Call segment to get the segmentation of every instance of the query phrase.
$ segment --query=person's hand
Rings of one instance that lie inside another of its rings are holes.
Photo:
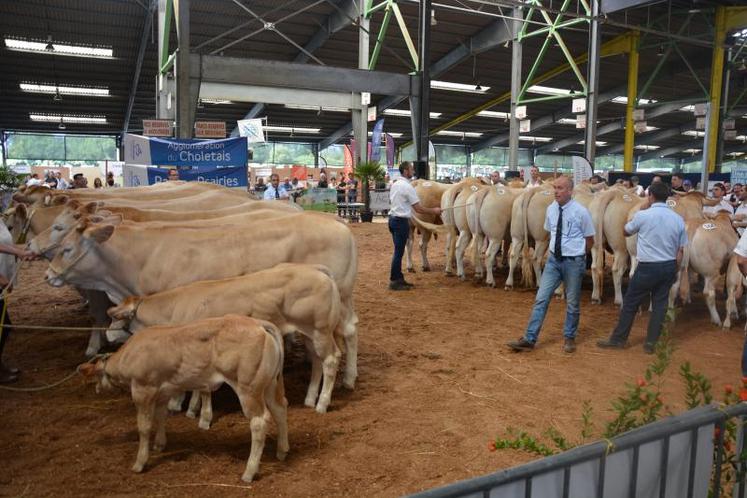
[[[434,210],[434,214],[436,215],[440,215],[442,213],[442,209],[439,207],[435,207]]]
[[[29,261],[36,260],[40,259],[41,255],[38,254],[33,252],[26,249],[22,249],[18,255],[19,259],[20,258],[24,261]]]

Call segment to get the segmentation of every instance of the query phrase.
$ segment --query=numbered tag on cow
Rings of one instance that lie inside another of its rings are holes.
[[[676,201],[672,199],[668,199],[666,202],[667,206],[670,208],[674,208],[677,204],[677,202]]]
[[[422,184],[423,187],[427,188],[432,186],[432,182],[428,181]]]
[[[628,194],[624,194],[622,197],[625,202],[632,202],[632,197]]]
[[[478,190],[478,186],[474,185],[470,187],[471,191],[476,192]]]
[[[553,192],[549,191],[546,190],[542,192],[542,195],[549,196],[553,194],[551,193]]]
[[[706,230],[713,230],[717,228],[717,227],[718,226],[713,223],[707,222],[702,225],[702,228]]]
[[[498,186],[496,188],[496,193],[499,195],[503,195],[505,194],[505,190],[502,187]]]

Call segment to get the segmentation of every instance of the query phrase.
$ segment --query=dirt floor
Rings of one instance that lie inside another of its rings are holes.
[[[597,349],[593,342],[607,335],[617,318],[608,278],[604,306],[590,305],[590,278],[585,282],[577,354],[561,353],[564,307],[560,301],[552,304],[536,351],[514,355],[504,345],[523,334],[533,298],[533,291],[502,291],[505,271],[498,272],[499,290],[443,276],[443,241],[431,245],[434,272],[407,275],[418,288],[408,292],[387,291],[391,241],[384,223],[351,226],[359,243],[360,263],[355,305],[360,318],[359,382],[353,393],[337,386],[329,413],[320,415],[302,405],[309,371],[301,350],[291,353],[286,369],[291,451],[286,462],[276,461],[274,436],[268,438],[258,480],[248,486],[240,480],[250,449],[249,423],[238,412],[238,402],[231,390],[221,389],[215,397],[216,417],[211,431],[198,430],[196,421],[179,414],[171,415],[167,427],[169,442],[164,453],[153,455],[141,476],[129,471],[136,453],[137,437],[134,408],[126,392],[95,394],[93,385],[78,376],[55,389],[30,393],[0,391],[0,496],[247,496],[396,496],[510,467],[534,458],[515,450],[489,452],[488,441],[512,426],[539,433],[552,425],[574,438],[578,435],[582,401],[592,401],[597,427],[610,417],[610,400],[642,372],[650,358],[641,352],[646,315],[633,327],[631,349],[610,352]],[[676,369],[686,359],[712,379],[717,392],[723,384],[739,381],[743,321],[726,333],[709,324],[701,294],[694,294],[694,304],[681,314],[673,334],[677,349],[666,381],[666,401],[675,412],[682,410],[683,388]],[[63,378],[81,362],[88,338],[86,332],[15,331],[7,347],[6,360],[24,371],[18,387],[43,385]],[[89,324],[81,301],[75,291],[31,284],[41,281],[45,264],[37,261],[23,268],[19,287],[10,300],[10,313],[15,323],[78,326]]]

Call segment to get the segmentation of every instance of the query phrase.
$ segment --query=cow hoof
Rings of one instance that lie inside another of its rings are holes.
[[[201,419],[198,423],[198,427],[203,430],[209,430],[211,425],[210,421],[204,420]]]
[[[152,447],[152,451],[157,453],[163,451],[165,447],[165,443],[155,443],[155,441]]]
[[[197,418],[197,413],[193,410],[189,409],[186,413],[186,417],[193,419]]]
[[[327,407],[326,405],[322,406],[320,403],[318,406],[317,404],[315,411],[320,414],[323,414],[327,412]]]
[[[514,289],[513,285],[504,285],[504,290],[507,291],[512,291]]]
[[[143,470],[144,466],[145,465],[137,462],[136,462],[131,469],[132,471],[136,473],[141,473]]]
[[[591,304],[596,304],[600,305],[601,303],[601,299],[597,298],[592,298],[591,302],[593,303]]]
[[[430,272],[431,270],[432,269],[428,266],[424,266],[423,268],[422,266],[422,271],[425,272]]]
[[[313,408],[316,406],[316,398],[306,398],[304,402],[304,404],[306,407]]]
[[[415,273],[417,272],[413,269],[415,268],[409,268],[407,269],[408,273]]]
[[[342,383],[343,387],[349,390],[354,390],[355,386],[355,379],[349,380],[344,378]]]
[[[285,451],[281,451],[279,448],[276,453],[276,458],[280,461],[285,461],[285,460],[287,456],[287,452]]]
[[[497,286],[495,282],[486,282],[487,286],[491,288],[496,288]]]
[[[253,472],[245,472],[242,476],[242,481],[249,483],[251,483],[253,480],[255,473]]]

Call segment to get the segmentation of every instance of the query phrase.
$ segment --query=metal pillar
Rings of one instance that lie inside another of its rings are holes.
[[[601,31],[599,26],[600,6],[600,0],[591,0],[591,17],[589,32],[589,41],[587,75],[587,82],[588,86],[586,104],[586,124],[585,135],[584,156],[592,167],[593,171],[596,151],[598,88],[600,57]]]
[[[2,167],[5,168],[7,167],[7,148],[6,135],[5,131],[0,130],[0,147],[2,150]]]
[[[176,130],[178,138],[193,138],[194,105],[190,90],[190,0],[173,0],[178,42],[175,73],[176,79],[176,117],[177,123]]]
[[[367,122],[368,106],[359,101],[360,108],[352,111],[353,132],[356,143],[356,148],[353,152],[354,156],[354,164],[359,164],[368,159],[368,129]],[[369,21],[365,15],[365,2],[360,1],[359,4],[359,11],[358,18],[359,22],[358,39],[358,69],[368,69],[369,63]]]
[[[521,90],[522,58],[522,44],[519,38],[519,34],[522,28],[523,20],[523,11],[522,7],[517,7],[513,8],[512,35],[511,87],[510,121],[509,138],[509,154],[508,169],[514,171],[518,171],[519,134],[519,120],[516,116],[516,109]]]
[[[711,164],[708,158],[712,155],[711,147],[715,146],[712,142],[707,131],[703,140],[702,161],[701,184],[701,188],[704,194],[708,195],[708,181],[709,171],[711,171]],[[711,102],[706,104],[706,130],[710,130],[714,116],[714,108]],[[718,107],[716,107],[716,117],[717,113]]]
[[[720,134],[721,121],[719,112],[720,108],[723,83],[724,61],[724,45],[726,34],[726,8],[719,6],[716,10],[714,32],[714,39],[710,80],[710,92],[709,111],[706,129],[706,140],[704,140],[704,147],[703,156],[710,173],[715,171],[717,160],[718,142]]]
[[[632,50],[628,53],[628,69],[627,98],[625,128],[624,157],[624,172],[633,172],[633,167],[635,138],[634,121],[633,116],[637,99],[637,92],[639,61],[639,36],[636,32]]]
[[[472,147],[468,145],[469,146],[465,146],[466,160],[466,177],[471,177],[472,175]]]
[[[723,95],[721,101],[720,117],[728,117],[728,105],[730,89],[732,58],[732,48],[729,48],[727,54],[726,75],[725,73],[723,88]],[[721,172],[721,166],[724,155],[724,144],[723,135],[720,135],[720,139],[718,140],[716,168],[717,172]],[[720,129],[718,133],[722,133]]]
[[[418,135],[414,136],[417,160],[426,164],[425,178],[435,179],[436,171],[430,172],[428,163],[429,141],[430,82],[430,39],[431,17],[431,0],[421,0],[419,8],[419,33],[418,58],[420,81],[419,102],[417,120]]]
[[[140,41],[139,49],[129,95],[127,107],[126,107],[122,133],[127,133],[139,82],[142,65],[146,48],[148,43],[148,39],[151,33],[151,29],[155,7],[156,7],[155,0],[150,0],[145,16],[143,29]]]

